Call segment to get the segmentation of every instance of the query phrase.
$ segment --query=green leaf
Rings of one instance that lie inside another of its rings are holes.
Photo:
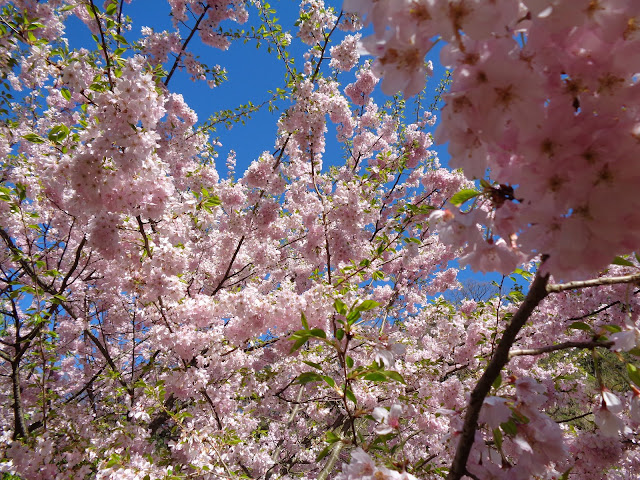
[[[28,141],[34,143],[43,143],[46,141],[39,136],[39,135],[33,133],[22,136],[22,138]]]
[[[450,203],[456,206],[460,206],[461,205],[470,199],[477,196],[482,193],[474,189],[464,189],[454,194],[450,199]]]
[[[606,325],[602,327],[610,333],[617,333],[622,331],[621,327],[620,327],[616,325]]]
[[[574,467],[573,466],[563,473],[563,475],[557,480],[569,480],[569,476]]]
[[[354,360],[349,356],[347,356],[345,360],[346,364],[348,368],[353,368],[354,364]]]
[[[357,404],[357,401],[355,396],[351,390],[350,388],[345,388],[344,393],[346,398],[350,400],[355,404]]]
[[[591,327],[587,324],[583,322],[579,321],[575,321],[577,322],[574,322],[567,327],[570,329],[575,329],[592,332],[593,331]]]
[[[61,95],[67,100],[70,100],[71,98],[71,93],[68,89],[64,88],[63,87],[60,91]]]
[[[310,366],[319,370],[322,370],[322,367],[318,364],[314,362],[310,361],[304,361],[302,362]]]
[[[67,137],[70,131],[69,128],[64,125],[59,125],[51,129],[48,135],[49,140],[55,143],[59,143]]]
[[[502,377],[503,376],[499,375],[498,376],[494,381],[492,385],[493,388],[497,390],[501,385],[502,383]]]
[[[521,276],[526,279],[530,279],[533,275],[532,273],[519,268],[517,268],[514,270],[514,274],[517,274]]]
[[[327,384],[331,387],[335,387],[335,382],[333,378],[325,375],[325,376],[322,377]]]
[[[493,430],[493,432],[494,440],[497,447],[500,451],[502,448],[502,444],[503,436],[501,430],[497,428]]]
[[[293,345],[290,351],[290,353],[294,353],[296,351],[300,348],[307,342],[308,338],[309,337],[304,337],[302,338],[298,338]]]
[[[330,443],[334,443],[341,440],[341,438],[332,431],[328,431],[326,434],[325,440]]]
[[[351,325],[355,323],[360,317],[360,312],[356,311],[353,311],[349,313],[346,318],[348,324]]]
[[[365,374],[362,379],[373,381],[377,381],[375,382],[381,381],[383,382],[388,380],[387,376],[385,374],[378,372],[372,372]]]
[[[388,377],[388,378],[396,381],[400,383],[405,384],[406,383],[403,377],[398,372],[394,371],[385,371],[382,373]]]
[[[640,387],[640,372],[636,366],[631,364],[627,364],[627,372],[629,376],[629,379],[638,387]]]
[[[120,43],[124,44],[128,44],[127,40],[121,35],[116,34],[116,35],[113,36],[115,40],[116,40]]]
[[[335,335],[336,339],[340,341],[344,338],[345,332],[342,328],[338,328],[335,333]]]
[[[319,462],[328,455],[332,447],[332,445],[329,445],[320,451],[316,458],[316,462]]]
[[[505,422],[500,425],[505,434],[512,435],[516,435],[517,433],[517,426],[513,420],[509,420],[508,422]]]
[[[334,307],[337,313],[344,316],[347,314],[347,307],[345,303],[338,299],[337,298],[334,302]]]
[[[305,329],[309,329],[309,326],[305,315],[304,312],[301,312],[301,320],[302,324]]]
[[[361,304],[356,307],[355,307],[354,311],[355,311],[359,312],[372,310],[380,305],[381,304],[377,302],[372,300],[366,300],[361,303]]]
[[[517,290],[512,290],[514,291],[510,292],[508,296],[510,300],[514,301],[515,302],[521,302],[524,300],[525,296],[521,291]]]
[[[104,92],[106,89],[105,83],[103,82],[93,82],[89,87],[90,90],[98,92]]]
[[[107,15],[113,15],[116,13],[117,7],[117,3],[115,2],[113,2],[108,5],[107,4],[106,11]]]
[[[302,384],[304,384],[319,381],[323,381],[323,376],[320,375],[314,372],[305,372],[301,374],[300,374],[297,379],[297,383]]]
[[[638,347],[632,349],[627,352],[635,356],[639,356],[640,358],[640,348],[636,348]]]
[[[314,337],[323,338],[323,339],[326,338],[326,334],[323,329],[315,328],[310,330],[309,331],[309,335]]]
[[[622,257],[618,256],[616,256],[612,262],[611,263],[611,264],[623,266],[635,266],[635,264],[628,260]]]

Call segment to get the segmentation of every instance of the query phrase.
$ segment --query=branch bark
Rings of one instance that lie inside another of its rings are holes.
[[[468,473],[466,467],[468,459],[475,437],[479,415],[485,398],[489,392],[493,383],[500,374],[501,370],[509,362],[509,351],[519,333],[537,306],[548,294],[547,286],[549,275],[542,276],[538,274],[531,286],[526,298],[513,316],[502,337],[488,366],[472,392],[466,413],[463,426],[455,456],[446,480],[459,480]]]
[[[20,379],[19,371],[20,367],[20,358],[16,358],[11,364],[11,373],[12,387],[14,422],[14,427],[13,440],[25,437],[27,432],[28,432],[24,416],[24,413],[22,405]]]
[[[509,352],[509,359],[510,359],[516,356],[533,355],[540,355],[542,354],[560,350],[573,348],[590,349],[599,347],[608,348],[612,346],[614,342],[610,341],[606,342],[590,341],[568,341],[559,344],[540,347],[537,348],[513,350]]]
[[[582,281],[577,281],[560,284],[547,285],[547,293],[557,293],[565,291],[586,288],[606,285],[625,284],[640,284],[640,274],[633,274],[635,275],[630,275],[614,277],[604,277]]]
[[[187,47],[205,16],[210,6],[206,5],[187,38],[184,42],[178,55],[175,60],[169,73],[165,79],[164,84],[165,86],[169,86],[168,85]]]

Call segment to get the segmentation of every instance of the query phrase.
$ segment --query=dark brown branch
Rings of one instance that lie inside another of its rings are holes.
[[[540,302],[548,295],[547,285],[549,277],[547,273],[544,277],[538,274],[533,282],[525,299],[511,319],[511,321],[505,330],[492,358],[482,376],[472,391],[457,449],[447,480],[460,480],[467,472],[466,466],[471,449],[474,442],[478,419],[484,400],[502,369],[509,362],[509,351],[514,342],[516,337]]]
[[[592,412],[586,412],[586,413],[576,416],[566,419],[560,420],[556,420],[556,423],[565,423],[580,419],[590,415],[594,413]]]
[[[104,366],[98,370],[84,386],[70,397],[65,400],[63,404],[68,404],[79,396],[85,391],[92,386],[92,385],[98,377],[104,370]],[[30,425],[30,432],[31,430],[32,429]]]
[[[606,342],[590,341],[568,341],[559,344],[529,349],[525,349],[513,350],[509,352],[509,359],[510,359],[516,356],[531,355],[539,355],[555,351],[573,348],[585,349],[589,349],[601,347],[606,348],[610,348],[614,342],[610,341]]]
[[[69,270],[67,274],[64,278],[60,287],[58,290],[59,295],[63,293],[66,287],[71,276],[78,267],[83,247],[86,243],[86,236],[83,236],[81,241],[76,250],[74,261]]]
[[[143,240],[144,244],[144,248],[147,255],[150,259],[152,258],[152,254],[148,238],[145,231],[143,222],[140,215],[139,214],[136,218]]]
[[[173,65],[171,69],[164,82],[164,85],[167,86],[171,79],[180,61],[180,60],[193,36],[198,29],[199,25],[204,18],[207,12],[210,7],[207,4],[204,8],[202,13],[196,22],[194,26],[189,35],[183,44],[179,53],[175,60]]]
[[[211,296],[215,295],[223,286],[225,281],[230,278],[229,274],[232,268],[234,262],[244,241],[245,237],[244,234],[240,239],[238,244],[233,254],[226,271],[223,277],[217,286],[212,293]]]
[[[13,439],[16,440],[25,437],[28,432],[24,416],[24,413],[22,405],[21,393],[20,376],[19,372],[20,366],[20,359],[16,358],[11,364],[11,370],[12,391],[13,399],[14,427]]]
[[[329,43],[329,39],[334,32],[338,26],[343,15],[342,10],[336,20],[335,24],[329,33],[325,35],[324,42],[321,48],[321,51],[319,55],[319,59],[315,69],[310,79],[313,83],[319,73],[319,70],[327,47]]]
[[[124,0],[120,0],[119,10],[118,11],[117,30],[117,34],[120,35],[121,33],[122,20],[123,8]]]
[[[12,358],[7,354],[4,351],[0,350],[0,358],[1,358],[7,361],[7,362],[11,362],[12,360]],[[1,343],[5,343],[7,342],[3,342]]]
[[[578,321],[590,317],[607,310],[623,302],[619,301],[621,300],[617,300],[595,310],[585,314],[567,319],[568,322]],[[640,289],[636,289],[633,293],[634,296],[640,293]]]
[[[90,5],[96,21],[99,31],[101,39],[101,46],[105,57],[108,80],[112,90],[114,86],[113,81],[111,75],[111,63],[107,46],[102,26],[100,19],[99,12],[95,6],[94,1],[90,0]]]
[[[121,386],[123,386],[127,392],[131,395],[133,395],[133,388],[127,385],[110,355],[107,349],[91,331],[85,328],[84,332],[87,337],[92,341],[101,353],[105,359],[116,376],[117,379]]]

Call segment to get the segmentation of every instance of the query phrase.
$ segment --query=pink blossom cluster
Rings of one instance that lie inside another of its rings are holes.
[[[303,1],[298,20],[305,68],[288,71],[272,149],[249,159],[229,142],[227,155],[215,158],[221,143],[210,138],[212,122],[204,123],[157,65],[168,51],[199,76],[205,69],[189,43],[176,53],[177,41],[203,29],[206,41],[219,46],[234,37],[217,28],[225,18],[244,21],[246,2],[169,2],[167,8],[189,33],[146,34],[142,51],[113,40],[129,25],[117,19],[127,3],[108,1],[74,8],[100,41],[94,50],[56,49],[48,36],[66,25],[67,2],[0,1],[8,30],[0,30],[2,88],[14,95],[0,117],[0,473],[32,479],[124,478],[405,479],[440,480],[447,471],[452,479],[632,479],[640,469],[640,376],[638,360],[639,258],[625,256],[589,281],[557,284],[527,262],[520,214],[535,206],[519,200],[531,184],[485,183],[474,207],[462,214],[453,203],[457,192],[475,188],[460,172],[442,168],[431,143],[436,117],[420,102],[377,102],[375,71],[391,72],[384,88],[414,88],[431,67],[414,63],[434,39],[421,30],[428,21],[451,45],[444,55],[478,52],[476,64],[465,64],[470,78],[456,72],[452,97],[463,92],[484,109],[466,119],[488,135],[502,135],[492,89],[477,94],[480,57],[488,75],[514,78],[533,89],[552,89],[558,73],[502,71],[493,56],[527,49],[536,28],[549,27],[553,43],[562,41],[570,17],[563,2],[524,2],[514,14],[513,1],[347,1],[379,30],[390,19],[403,19],[404,30],[377,37],[377,48],[394,39],[381,67],[358,59],[359,21],[318,1]],[[595,85],[579,91],[580,110],[598,103],[584,129],[603,121],[624,122],[636,113],[630,100],[610,118]],[[619,3],[596,2],[584,24],[595,21],[600,27],[584,48],[592,48],[601,34],[618,46],[615,17]],[[458,275],[460,264],[504,271],[505,277],[484,292],[471,289]],[[575,48],[556,61],[572,65],[580,55]],[[514,130],[523,112],[503,110]],[[278,29],[277,21],[258,16],[257,26]],[[443,115],[454,133],[451,99]],[[402,77],[407,66],[419,68],[416,78]],[[510,40],[517,27],[529,43]],[[35,27],[22,11],[41,15]],[[501,24],[514,25],[498,36],[494,33]],[[511,140],[522,141],[522,124]],[[559,73],[562,83],[576,72]],[[532,165],[531,179],[543,173]]]
[[[345,1],[345,9],[357,12],[374,22],[375,35],[363,40],[363,44],[376,58],[373,71],[384,77],[383,88],[389,93],[402,89],[408,96],[420,91],[424,82],[424,56],[438,36],[447,42],[441,52],[441,62],[453,69],[452,82],[436,138],[449,144],[452,167],[462,167],[470,178],[481,179],[488,171],[495,188],[486,191],[477,204],[489,203],[490,210],[478,224],[486,230],[485,238],[468,239],[470,254],[487,258],[471,263],[481,270],[506,269],[504,256],[530,258],[542,254],[550,256],[545,268],[563,278],[585,277],[605,267],[616,255],[630,252],[639,247],[634,189],[639,177],[636,165],[638,117],[636,102],[638,62],[633,52],[638,50],[638,3],[630,1],[545,2],[505,0],[494,2],[435,0],[396,1]],[[504,254],[496,251],[496,235],[504,239]],[[514,193],[506,197],[497,191],[507,185]],[[477,219],[462,222],[476,224]],[[456,219],[466,214],[455,213]]]
[[[220,23],[226,20],[231,20],[241,23],[245,23],[248,18],[248,13],[244,2],[240,0],[208,0],[204,2],[200,2],[191,0],[169,0],[172,18],[175,27],[177,28],[180,22],[188,21],[188,11],[200,19],[199,35],[203,43],[212,47],[224,50],[228,48],[230,44],[229,40],[224,36],[217,32]]]
[[[170,53],[177,54],[181,51],[181,39],[178,32],[170,32],[166,31],[160,32],[154,32],[150,27],[143,27],[142,34],[144,38],[141,43],[142,50],[146,56],[151,57],[159,64],[165,63],[168,59]]]
[[[358,43],[360,39],[360,34],[348,35],[339,45],[332,47],[330,51],[331,57],[330,66],[341,71],[349,71],[357,65],[359,60]]]

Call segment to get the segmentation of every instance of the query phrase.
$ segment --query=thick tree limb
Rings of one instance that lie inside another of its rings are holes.
[[[16,359],[11,364],[11,375],[12,387],[13,405],[12,405],[14,416],[14,427],[13,440],[25,437],[28,432],[22,405],[20,378],[20,360]]]
[[[509,351],[515,340],[517,335],[540,302],[551,293],[558,293],[571,290],[607,285],[626,284],[640,284],[640,274],[614,277],[605,277],[587,280],[548,285],[549,275],[544,276],[537,275],[524,301],[512,318],[502,337],[494,354],[485,371],[472,392],[458,446],[447,480],[460,480],[464,475],[468,475],[466,465],[474,441],[478,418],[485,398],[502,369],[514,355],[536,355],[566,348],[584,348],[607,347],[611,346],[611,342],[571,342],[534,349]]]
[[[537,275],[531,286],[526,298],[513,316],[502,337],[488,366],[472,392],[466,414],[457,450],[446,480],[460,480],[467,472],[466,465],[474,440],[480,411],[485,398],[489,392],[493,383],[500,374],[501,370],[509,362],[509,351],[514,342],[516,337],[540,302],[548,295],[547,285],[549,277],[548,275],[543,276]]]

